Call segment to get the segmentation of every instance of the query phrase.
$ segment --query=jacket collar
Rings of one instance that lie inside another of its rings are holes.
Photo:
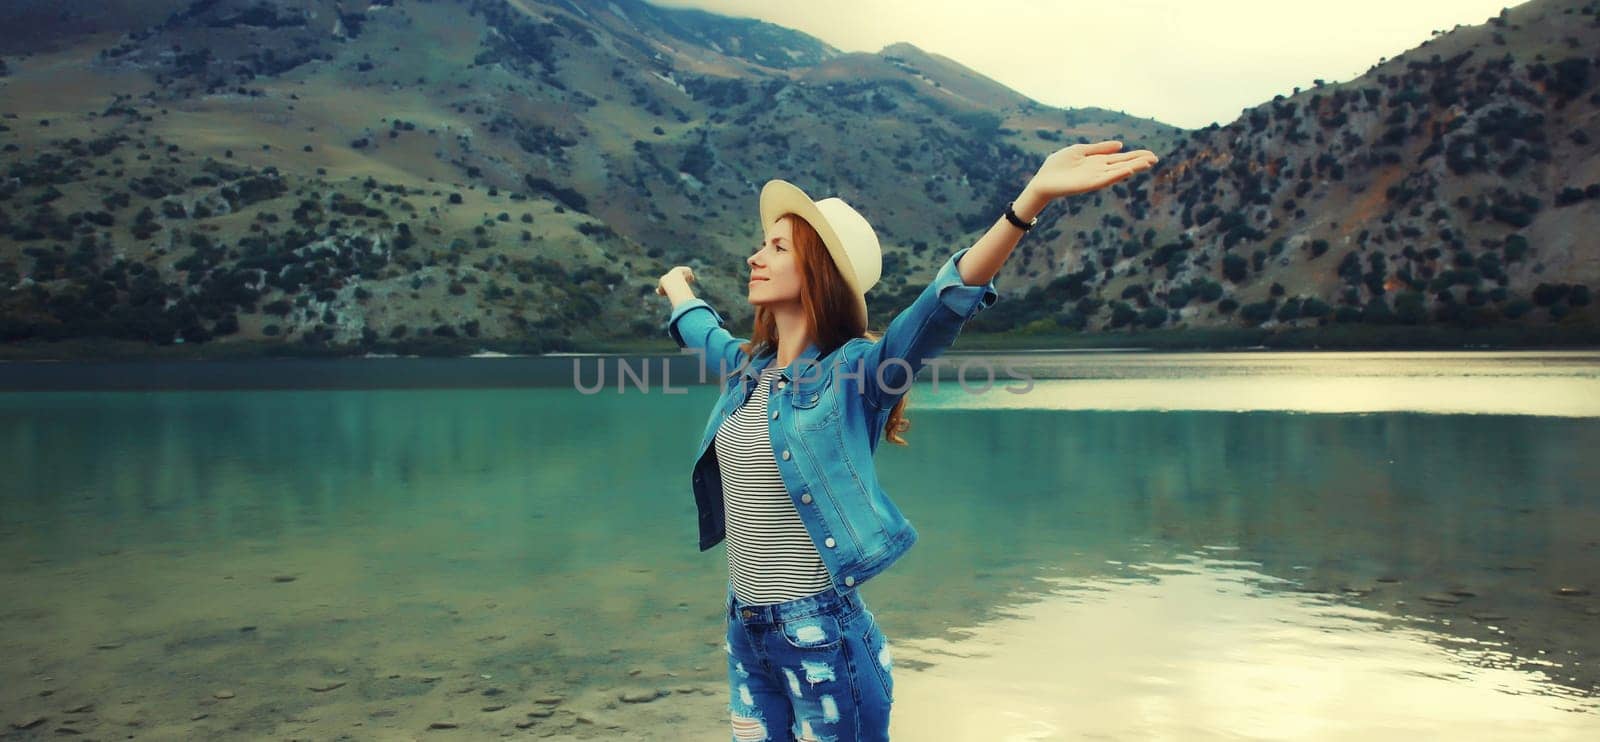
[[[781,378],[791,382],[802,373],[813,367],[820,356],[820,349],[814,341],[809,343],[804,351],[793,361],[780,372]],[[742,377],[747,381],[755,378],[775,361],[776,349],[764,349],[747,363],[741,373]]]

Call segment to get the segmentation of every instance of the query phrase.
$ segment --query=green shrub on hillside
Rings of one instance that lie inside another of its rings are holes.
[[[1425,296],[1419,292],[1413,291],[1406,291],[1398,294],[1395,299],[1394,314],[1398,321],[1405,324],[1419,324],[1426,320]]]
[[[1160,326],[1166,322],[1168,317],[1168,311],[1162,308],[1152,306],[1140,313],[1138,320],[1141,325],[1146,328],[1153,329]]]
[[[1125,302],[1119,301],[1113,301],[1110,306],[1112,312],[1108,327],[1115,328],[1126,326],[1134,322],[1138,319],[1138,312],[1131,306]]]
[[[1235,284],[1243,282],[1248,277],[1248,264],[1245,258],[1235,254],[1229,253],[1223,257],[1223,274],[1226,279]]]
[[[1269,299],[1264,301],[1243,305],[1239,310],[1239,317],[1251,325],[1258,325],[1272,318],[1276,305],[1274,300]]]
[[[1507,237],[1504,244],[1503,249],[1504,256],[1507,263],[1517,262],[1521,260],[1526,256],[1529,246],[1527,239],[1523,236],[1519,234],[1512,234]]]

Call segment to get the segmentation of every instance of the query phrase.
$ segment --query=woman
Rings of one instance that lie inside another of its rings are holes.
[[[1019,196],[977,243],[950,256],[928,287],[878,335],[868,332],[865,296],[881,276],[881,251],[874,231],[860,214],[836,197],[815,202],[794,185],[775,180],[765,185],[759,199],[764,242],[749,259],[748,301],[756,308],[751,339],[736,339],[723,326],[722,317],[688,288],[694,273],[682,265],[660,277],[657,293],[670,299],[669,335],[722,377],[722,393],[702,434],[692,478],[703,552],[726,538],[729,575],[726,642],[733,740],[740,742],[774,739],[887,740],[893,691],[892,662],[886,641],[858,588],[903,555],[918,536],[878,483],[872,458],[881,436],[903,446],[905,396],[919,368],[949,347],[966,321],[999,298],[992,280],[1040,211],[1054,198],[1097,190],[1151,168],[1158,159],[1147,149],[1122,154],[1120,141],[1070,146],[1050,155]]]

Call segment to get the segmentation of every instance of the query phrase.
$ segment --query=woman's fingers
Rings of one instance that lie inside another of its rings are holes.
[[[1135,151],[1137,152],[1119,153],[1105,156],[1104,161],[1108,164],[1116,164],[1139,159],[1149,159],[1153,158],[1153,154],[1147,151]]]
[[[659,280],[656,289],[656,294],[662,296],[666,296],[667,294],[663,286],[664,282],[675,275],[679,275],[684,279],[685,283],[695,282],[697,281],[692,270],[686,266],[677,266],[672,269]]]
[[[1145,171],[1149,169],[1148,167],[1137,163],[1127,163],[1113,167],[1112,172],[1117,174],[1118,178],[1134,175]]]

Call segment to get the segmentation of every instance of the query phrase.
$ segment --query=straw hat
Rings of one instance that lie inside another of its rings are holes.
[[[880,279],[882,266],[881,248],[876,234],[865,218],[836,196],[815,202],[799,188],[788,182],[774,179],[765,184],[760,195],[760,212],[763,229],[768,228],[784,215],[792,213],[805,220],[818,233],[846,282],[854,290],[857,315],[865,328],[867,314],[865,295]]]

